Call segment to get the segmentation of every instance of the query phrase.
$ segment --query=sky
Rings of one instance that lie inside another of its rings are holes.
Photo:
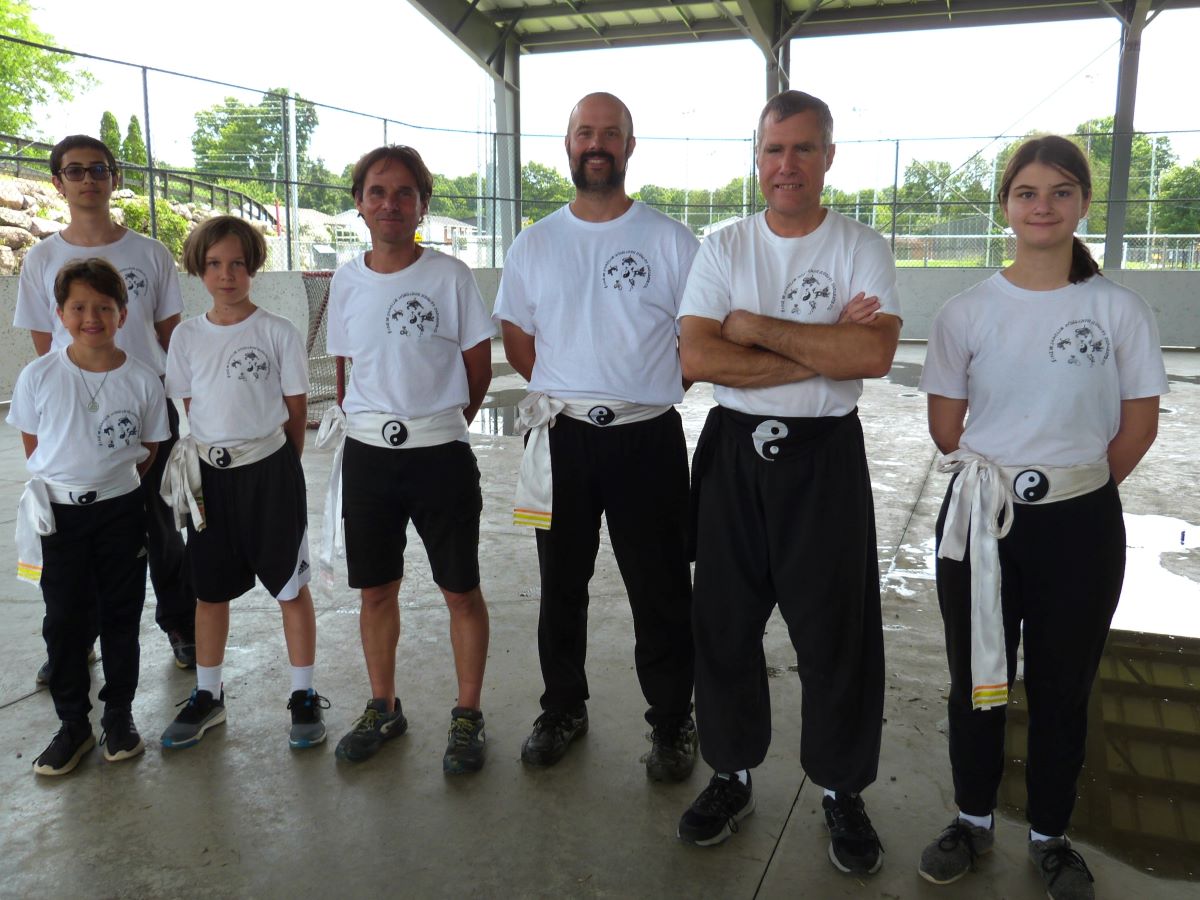
[[[321,109],[311,151],[336,172],[382,141],[410,143],[420,149],[433,170],[451,176],[476,171],[489,146],[470,131],[492,129],[493,80],[409,3],[207,0],[189,18],[176,14],[167,23],[162,0],[114,0],[105,6],[106,24],[97,28],[95,0],[33,0],[35,22],[68,49],[243,86],[245,91],[150,72],[151,124],[156,159],[190,165],[194,113],[229,96],[256,103],[260,91],[284,85],[308,99],[368,116]],[[990,27],[792,41],[791,84],[825,99],[834,113],[838,156],[828,182],[846,190],[890,184],[896,163],[896,145],[869,142],[900,139],[901,169],[912,158],[961,162],[978,151],[992,156],[994,135],[1073,130],[1080,122],[1114,113],[1120,31],[1115,19],[1043,25]],[[561,138],[571,106],[588,91],[607,90],[623,98],[632,110],[639,142],[629,169],[630,191],[645,183],[692,188],[718,187],[751,169],[749,141],[766,92],[763,56],[748,40],[694,45],[523,56],[521,63],[523,157],[566,171]],[[1135,128],[1147,131],[1197,130],[1171,139],[1184,164],[1200,158],[1200,109],[1193,100],[1194,57],[1200,38],[1200,10],[1171,10],[1160,15],[1143,33]],[[141,71],[89,60],[85,64],[101,84],[72,103],[46,112],[42,130],[49,136],[98,129],[101,112],[112,109],[124,126],[131,114],[143,117]],[[385,132],[380,116],[394,120]]]

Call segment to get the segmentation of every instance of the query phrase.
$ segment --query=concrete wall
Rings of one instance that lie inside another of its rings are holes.
[[[1156,314],[1163,342],[1167,346],[1200,347],[1200,272],[1153,272],[1122,270],[1107,277],[1142,294]],[[948,298],[989,276],[994,269],[900,268],[897,273],[905,322],[903,339],[926,340],[933,317]],[[34,357],[27,332],[10,327],[15,309],[17,277],[0,277],[0,400],[9,398],[19,370]],[[308,332],[308,301],[300,272],[272,272],[260,274],[254,281],[253,297],[256,304],[290,318],[304,334]],[[182,276],[185,318],[205,312],[211,300],[198,278]],[[490,311],[493,307],[502,269],[479,269],[474,271],[483,298]]]

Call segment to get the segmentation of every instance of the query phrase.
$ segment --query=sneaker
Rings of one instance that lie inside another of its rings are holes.
[[[292,723],[289,738],[289,745],[296,750],[316,746],[324,742],[326,738],[326,727],[323,721],[322,710],[330,708],[330,701],[310,688],[292,692],[287,708],[290,710]]]
[[[652,780],[660,782],[679,782],[688,778],[694,769],[698,740],[695,723],[690,716],[680,722],[655,725],[649,736],[653,748],[640,759],[645,764],[647,776]]]
[[[861,796],[838,792],[835,797],[825,796],[822,803],[831,837],[829,856],[836,868],[845,873],[861,875],[877,873],[882,863],[882,846],[866,812]]]
[[[167,634],[172,650],[176,666],[181,669],[196,669],[196,651],[194,637],[185,634],[178,630],[170,630]]]
[[[65,775],[77,767],[84,754],[92,749],[96,743],[90,724],[86,719],[78,722],[62,722],[60,729],[47,747],[34,761],[33,769],[36,774],[51,776]]]
[[[922,878],[934,884],[944,885],[958,880],[974,868],[976,858],[992,851],[995,838],[994,820],[989,828],[980,827],[957,817],[922,853],[918,871]]]
[[[406,733],[407,721],[402,712],[400,700],[396,697],[394,713],[387,710],[387,701],[382,699],[373,699],[369,701],[363,714],[355,723],[352,729],[338,743],[335,754],[338,759],[353,762],[361,762],[373,756],[381,748],[383,742]]]
[[[176,706],[185,706],[163,733],[160,741],[164,748],[175,749],[189,747],[199,742],[207,730],[226,721],[223,689],[219,698],[214,698],[210,691],[194,689],[189,698]]]
[[[43,685],[48,684],[50,676],[50,663],[48,658],[42,665],[36,673],[35,680],[38,685]],[[90,665],[96,662],[97,656],[94,644],[89,648],[87,660]]]
[[[577,714],[549,710],[545,711],[535,720],[531,733],[523,743],[521,753],[522,759],[526,764],[537,767],[549,767],[560,761],[573,740],[587,733],[588,729],[588,718],[585,706]]]
[[[738,830],[738,823],[752,813],[755,807],[750,776],[747,776],[747,783],[743,784],[736,774],[716,773],[704,789],[681,818],[677,830],[677,836],[686,842],[701,846],[711,846],[721,843]]]
[[[446,750],[443,759],[443,769],[445,774],[461,774],[479,771],[484,765],[486,738],[484,728],[484,718],[480,711],[456,706],[452,711]]]
[[[130,711],[126,709],[106,711],[101,720],[102,733],[100,739],[105,760],[112,762],[128,759],[139,755],[144,752],[144,744],[134,724]]]
[[[1038,869],[1044,881],[1050,900],[1093,900],[1095,895],[1092,875],[1081,855],[1071,847],[1069,840],[1063,836],[1045,841],[1029,841],[1028,854],[1031,861]]]

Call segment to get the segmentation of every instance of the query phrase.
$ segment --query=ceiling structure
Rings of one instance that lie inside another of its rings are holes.
[[[496,83],[496,129],[513,137],[512,167],[500,175],[498,187],[518,197],[520,181],[520,57],[526,54],[700,43],[727,40],[751,40],[765,56],[765,99],[788,87],[791,42],[812,37],[1113,18],[1121,23],[1122,33],[1107,242],[1123,237],[1134,102],[1142,31],[1163,10],[1200,7],[1200,0],[903,0],[718,0],[714,2],[681,2],[677,0],[409,0],[421,12],[492,76]],[[506,248],[519,225],[519,198],[511,222],[503,229]]]

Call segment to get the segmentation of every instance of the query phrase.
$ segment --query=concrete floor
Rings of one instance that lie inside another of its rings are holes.
[[[965,881],[941,889],[923,882],[915,870],[921,847],[950,820],[953,808],[943,723],[947,680],[941,626],[929,573],[933,519],[945,485],[924,425],[924,399],[914,388],[925,348],[904,344],[890,380],[868,383],[861,407],[875,485],[888,664],[884,738],[879,780],[864,796],[886,850],[883,869],[867,881],[840,875],[829,863],[819,792],[798,765],[800,691],[784,626],[776,615],[765,638],[773,675],[774,740],[768,760],[753,773],[758,808],[726,845],[701,851],[675,839],[675,822],[711,774],[702,764],[684,785],[648,783],[638,758],[649,748],[632,658],[631,616],[607,541],[592,583],[589,669],[591,730],[555,769],[531,772],[519,762],[520,744],[535,716],[541,685],[535,648],[538,582],[533,536],[508,524],[521,443],[517,436],[474,435],[486,495],[480,552],[493,631],[484,700],[489,744],[488,764],[478,775],[448,780],[439,765],[455,690],[445,611],[414,534],[408,551],[398,678],[410,731],[360,767],[334,763],[333,744],[360,713],[368,693],[358,637],[357,600],[339,569],[335,586],[313,586],[318,612],[317,688],[334,704],[326,713],[331,742],[297,753],[287,749],[287,666],[276,604],[260,589],[235,602],[225,672],[229,721],[193,749],[164,753],[156,740],[194,684],[192,674],[175,669],[166,639],[154,628],[152,593],[144,616],[141,684],[134,709],[148,752],[130,763],[108,764],[94,752],[67,778],[35,778],[29,766],[58,727],[49,695],[32,677],[44,657],[39,593],[10,577],[0,586],[0,897],[285,897],[307,895],[434,897],[750,897],[1019,898],[1044,896],[1039,878],[1024,857],[1024,825],[1017,817],[1000,817],[997,850]],[[1196,424],[1200,421],[1200,354],[1170,353],[1171,388],[1157,446],[1122,490],[1127,513],[1200,521],[1195,489]],[[1196,897],[1196,884],[1157,879],[1080,842],[1102,896]],[[25,475],[17,432],[0,428],[0,559],[12,560],[12,520]],[[310,448],[305,456],[315,552],[330,454]],[[682,409],[690,443],[695,441],[712,396],[704,387],[693,389]],[[1172,554],[1168,566],[1194,589],[1200,582],[1200,553]],[[523,385],[519,376],[500,374],[492,388],[497,404],[511,404]]]

